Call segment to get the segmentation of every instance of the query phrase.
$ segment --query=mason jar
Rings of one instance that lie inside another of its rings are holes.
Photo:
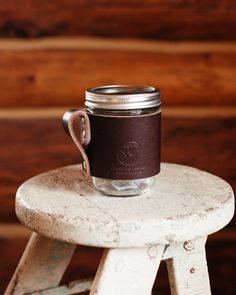
[[[88,147],[87,152],[91,168],[92,182],[96,189],[106,195],[121,196],[127,196],[138,195],[146,192],[151,189],[155,179],[160,170],[160,131],[161,123],[160,92],[157,88],[150,86],[115,85],[91,88],[86,91],[85,100],[86,111],[89,117],[91,132],[91,142]]]

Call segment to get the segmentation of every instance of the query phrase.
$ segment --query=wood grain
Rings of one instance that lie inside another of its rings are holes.
[[[0,37],[17,37],[30,38],[60,35],[81,35],[115,37],[132,37],[177,40],[189,39],[190,40],[204,40],[208,39],[227,40],[231,40],[236,38],[235,29],[235,20],[236,8],[235,1],[231,0],[218,1],[214,0],[202,1],[189,0],[185,1],[175,0],[166,1],[160,0],[133,1],[118,0],[114,1],[102,0],[93,1],[92,5],[86,1],[78,0],[67,1],[63,0],[39,1],[25,0],[21,1],[21,10],[17,0],[3,1],[0,8]]]
[[[205,244],[207,237],[202,237],[198,239],[190,242],[187,242],[192,246],[191,250],[181,247],[177,253],[172,258],[167,260],[167,266],[170,282],[171,293],[176,294],[186,294],[190,293],[194,294],[211,295],[211,291],[206,257],[205,248]]]
[[[27,50],[81,50],[87,50],[91,49],[96,50],[125,51],[146,52],[152,52],[181,54],[188,53],[204,53],[207,51],[214,53],[234,53],[236,49],[236,41],[213,41],[209,40],[203,41],[181,41],[183,42],[175,41],[161,41],[149,39],[130,39],[93,37],[49,37],[41,39],[30,39],[30,40],[11,38],[13,39],[0,39],[0,50],[10,51],[14,50],[18,51]]]
[[[22,238],[29,239],[31,234],[31,231],[24,226],[18,222],[13,222],[7,223],[1,222],[0,225],[0,239],[20,239]],[[217,232],[217,234],[211,235],[209,239],[213,242],[225,241],[236,242],[236,236],[234,228],[230,228],[228,227],[226,228],[225,228],[221,231]]]
[[[196,107],[192,106],[188,107],[184,106],[169,106],[162,106],[161,109],[162,113],[162,117],[169,118],[201,119],[212,118],[216,119],[219,118],[225,119],[228,118],[236,117],[236,106],[198,106]],[[0,119],[14,120],[23,119],[27,120],[28,119],[60,119],[63,113],[70,109],[70,106],[65,107],[39,107],[31,108],[33,107],[25,108],[4,108],[0,109]]]
[[[0,223],[0,239],[8,239],[25,238],[29,238],[31,233],[31,231],[19,223],[8,223],[10,224],[4,223]]]
[[[14,274],[14,275],[8,285],[5,295],[32,293],[34,291],[52,288],[59,284],[75,250],[75,245],[56,240],[52,240],[43,236],[33,233],[22,256]]]
[[[235,250],[236,242],[222,239],[214,240],[214,241],[210,238],[206,244],[207,252],[208,265],[211,282],[212,294],[217,295],[227,294],[228,295],[234,295],[236,287],[235,279],[235,265],[236,261]],[[102,250],[103,249],[79,246],[76,251],[62,280],[62,284],[67,284],[72,281],[84,278],[94,277],[102,254]],[[23,238],[18,238],[16,239],[0,239],[0,249],[1,253],[0,264],[0,293],[2,294],[15,269],[27,242],[27,239]],[[166,264],[162,262],[159,269],[157,278],[154,286],[153,295],[166,295],[170,293],[167,276]],[[219,235],[220,238],[220,231],[213,236]]]
[[[234,214],[234,197],[232,189],[225,181],[213,175],[188,166],[166,163],[162,163],[161,168],[161,173],[157,175],[152,190],[139,198],[105,198],[92,189],[90,179],[85,179],[80,165],[73,165],[47,172],[30,179],[20,186],[16,195],[16,213],[19,219],[25,226],[42,235],[67,242],[97,247],[116,248],[144,248],[148,245],[155,245],[156,241],[163,245],[188,240],[192,240],[218,231],[225,227],[231,220]]]
[[[150,259],[147,248],[140,248],[132,249],[134,248],[126,249],[127,248],[119,249],[115,248],[105,250],[102,258],[91,289],[91,295],[100,295],[102,294],[107,295],[111,294],[116,295],[124,294],[122,295],[138,294],[136,295],[150,294],[152,290],[152,287],[155,281],[156,273],[159,267],[165,246],[162,244],[156,246],[154,256]]]
[[[3,48],[0,55],[0,86],[1,90],[0,101],[0,107],[65,106],[76,106],[81,105],[84,99],[84,91],[91,86],[111,84],[152,84],[160,88],[163,105],[167,106],[174,105],[186,105],[190,106],[203,105],[236,105],[236,85],[234,79],[236,72],[236,46],[225,44],[225,51],[222,46],[209,48],[205,46],[188,46],[179,48],[176,53],[171,48],[176,45],[170,43],[164,47],[154,48],[150,51],[141,46],[140,50],[121,49],[114,50],[114,44],[104,44],[105,48],[95,49],[89,44],[72,49],[54,48],[38,45],[31,50],[32,44],[30,43],[20,50]]]

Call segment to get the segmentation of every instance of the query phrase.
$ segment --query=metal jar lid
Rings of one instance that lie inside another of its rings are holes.
[[[160,89],[150,86],[123,85],[108,85],[106,86],[100,86],[88,89],[85,94],[85,98],[86,100],[85,105],[88,107],[100,109],[114,109],[118,110],[125,109],[138,109],[156,107],[160,106]]]

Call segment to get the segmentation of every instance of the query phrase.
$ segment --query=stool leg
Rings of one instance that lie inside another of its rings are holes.
[[[206,257],[205,250],[205,246],[206,238],[202,238],[192,241],[185,242],[176,255],[172,258],[167,261],[167,265],[168,271],[171,290],[171,295],[189,295],[193,294],[204,295],[210,295],[211,293],[208,273]]]
[[[41,236],[37,234],[33,233],[31,237],[20,261],[4,295],[21,295],[35,291],[58,286],[61,279],[75,249],[75,245],[55,240]]]
[[[101,261],[94,281],[91,290],[90,295],[150,295],[155,279],[156,275],[164,250],[165,245],[158,245],[145,248],[141,248],[113,249],[105,250]]]

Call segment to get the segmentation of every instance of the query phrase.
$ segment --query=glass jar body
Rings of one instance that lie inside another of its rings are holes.
[[[124,180],[125,179],[109,179],[92,176],[92,180],[93,184],[97,190],[107,195],[118,196],[133,196],[141,194],[149,191],[152,187],[154,182],[155,176],[145,178]],[[160,111],[160,107],[156,107],[140,109],[120,110],[114,110],[102,109],[87,107],[86,111],[89,114],[93,114],[114,116],[133,116],[146,115],[151,114],[155,112]]]

